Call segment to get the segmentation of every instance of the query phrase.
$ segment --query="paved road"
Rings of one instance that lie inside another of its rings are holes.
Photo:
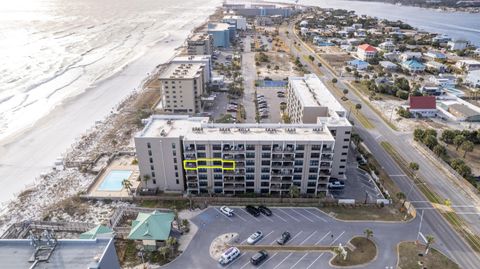
[[[316,208],[292,208],[286,207],[272,208],[273,216],[269,217],[262,216],[255,218],[247,213],[243,208],[233,207],[236,215],[231,218],[224,216],[217,207],[211,207],[191,220],[200,228],[183,254],[173,262],[164,267],[169,268],[222,268],[209,254],[209,248],[211,243],[216,237],[226,233],[239,233],[238,242],[242,244],[254,231],[261,230],[265,236],[258,244],[265,245],[273,245],[282,232],[286,230],[290,232],[293,238],[287,244],[294,245],[337,245],[341,242],[344,246],[353,236],[363,236],[363,231],[367,228],[372,229],[374,233],[373,239],[378,247],[378,255],[374,262],[363,267],[371,269],[383,269],[387,266],[396,266],[397,261],[396,246],[401,241],[417,239],[417,231],[421,228],[422,233],[431,234],[430,228],[424,224],[420,225],[421,217],[409,222],[393,222],[389,223],[377,222],[347,222],[336,220]],[[261,264],[258,268],[290,269],[295,268],[334,268],[329,265],[329,261],[332,257],[332,253],[306,253],[298,252],[294,253],[284,252],[278,253],[270,252],[268,260]],[[254,252],[243,252],[240,258],[223,268],[256,268],[248,262]],[[444,252],[445,248],[439,245],[433,246]]]
[[[355,103],[362,103],[362,113],[372,122],[375,127],[373,130],[368,130],[362,127],[360,123],[356,120],[354,113],[352,113],[356,131],[360,134],[365,143],[385,170],[399,186],[401,190],[407,194],[407,198],[412,201],[421,201],[422,204],[427,199],[420,193],[416,186],[412,186],[411,181],[378,143],[384,140],[389,142],[402,154],[405,159],[417,162],[420,166],[419,174],[425,178],[430,186],[444,197],[450,199],[455,206],[471,206],[473,200],[471,196],[467,195],[462,188],[454,184],[421,154],[407,142],[412,140],[410,134],[396,132],[390,129],[377,114],[373,111],[357,96],[350,92],[348,98]],[[434,235],[440,244],[448,246],[448,252],[452,258],[464,268],[477,268],[480,263],[480,258],[459,235],[455,232],[438,212],[432,209],[425,211],[424,218],[426,223],[434,228]],[[478,210],[474,209],[474,214],[465,214],[463,216],[473,230],[478,233],[480,230]],[[289,26],[289,38],[285,33],[286,28],[282,29],[280,36],[293,48],[292,39],[300,41],[293,33],[292,25]],[[326,75],[320,79],[324,81],[330,81],[334,76],[329,69],[321,66],[321,72]],[[291,50],[298,55],[312,55],[311,51],[302,44],[299,49]],[[312,68],[312,63],[303,61],[303,57],[299,59],[310,68]],[[341,80],[337,85],[341,88],[348,88]],[[458,211],[466,208],[463,207],[456,207]],[[467,212],[472,212],[471,207],[466,207],[470,210]]]
[[[244,51],[242,54],[242,74],[244,81],[244,93],[242,102],[244,106],[246,113],[246,118],[245,122],[250,123],[255,123],[256,110],[254,101],[255,95],[255,87],[254,85],[256,76],[255,57],[255,52],[251,52],[250,44],[252,40],[250,36],[247,36],[244,40]]]

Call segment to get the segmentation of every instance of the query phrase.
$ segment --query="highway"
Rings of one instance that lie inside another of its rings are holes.
[[[463,239],[449,224],[438,211],[434,210],[425,197],[380,144],[383,141],[388,141],[405,160],[417,162],[420,167],[418,174],[424,178],[429,187],[446,199],[450,199],[456,212],[463,217],[469,226],[476,234],[480,234],[479,219],[480,215],[478,197],[459,184],[454,184],[450,178],[413,147],[412,142],[412,134],[393,131],[363,100],[350,90],[348,97],[352,102],[362,104],[361,112],[375,127],[371,129],[365,129],[358,120],[355,113],[351,113],[355,127],[355,131],[360,135],[366,145],[383,168],[397,184],[403,192],[407,194],[407,199],[414,202],[416,208],[424,208],[423,225],[430,228],[438,244],[448,249],[448,255],[463,268],[479,268],[480,258]],[[301,62],[314,72],[320,59],[311,49],[297,37],[291,23],[289,27],[280,27],[280,36],[291,49],[294,56],[299,56]],[[350,88],[345,83],[324,65],[319,69],[324,75],[320,77],[325,83],[333,78],[338,78],[337,86],[341,89]],[[314,63],[304,59],[303,55],[314,55],[315,59]],[[338,99],[341,94],[330,89]],[[293,40],[302,45],[293,46]]]

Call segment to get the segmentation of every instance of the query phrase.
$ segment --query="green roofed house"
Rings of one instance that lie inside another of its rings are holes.
[[[170,235],[172,224],[173,219],[174,221],[174,214],[171,212],[163,212],[155,211],[151,213],[139,213],[136,219],[132,223],[132,227],[127,239],[138,240],[142,240],[144,246],[146,250],[150,250],[152,251],[156,250],[158,241],[163,241],[167,240]]]
[[[106,226],[102,225],[99,225],[94,228],[80,235],[79,239],[93,239],[97,238],[98,235],[102,235],[98,237],[100,237],[104,238],[113,236],[113,230],[110,228]]]

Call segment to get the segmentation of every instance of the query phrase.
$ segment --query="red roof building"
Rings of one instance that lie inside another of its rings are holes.
[[[357,47],[359,48],[357,49],[362,50],[368,52],[377,52],[377,49],[374,47],[368,44],[363,44]]]
[[[357,56],[362,60],[367,60],[371,59],[375,57],[377,53],[377,49],[374,47],[368,44],[363,44],[357,47]]]
[[[427,117],[434,117],[437,115],[436,102],[436,97],[434,96],[410,96],[409,101],[409,111],[416,116]]]

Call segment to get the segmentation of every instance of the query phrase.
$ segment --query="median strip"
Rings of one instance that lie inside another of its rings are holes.
[[[229,245],[235,247],[242,251],[256,251],[265,250],[275,252],[333,252],[335,247],[330,246],[308,245],[297,246],[293,245]]]

